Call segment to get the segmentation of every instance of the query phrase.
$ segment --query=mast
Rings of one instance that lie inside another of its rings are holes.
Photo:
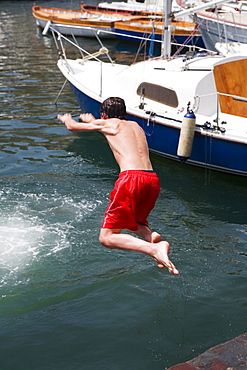
[[[171,49],[171,8],[172,0],[164,0],[163,9],[164,7],[164,13],[163,18],[164,16],[164,27],[162,44],[161,53],[162,58],[165,59],[170,57]]]

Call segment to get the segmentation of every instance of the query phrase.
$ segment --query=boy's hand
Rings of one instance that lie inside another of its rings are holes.
[[[82,122],[86,123],[90,123],[91,121],[95,120],[95,117],[90,113],[84,113],[86,114],[82,114],[78,117],[80,118]]]
[[[66,119],[67,121],[71,119],[72,119],[72,118],[71,114],[65,113],[67,114],[61,115],[58,114],[57,117],[62,123],[66,123]]]
[[[73,119],[71,114],[65,113],[67,114],[62,115],[58,115],[57,118],[63,123],[64,123],[68,130],[73,131],[76,126],[78,123]]]

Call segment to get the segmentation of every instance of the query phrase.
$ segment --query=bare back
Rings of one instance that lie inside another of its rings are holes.
[[[116,118],[107,118],[95,119],[93,115],[89,113],[79,115],[82,122],[77,122],[72,118],[71,114],[58,115],[58,119],[60,119],[70,131],[80,132],[97,131],[101,132],[105,136],[117,162],[121,171],[128,170],[152,170],[152,165],[149,156],[149,151],[144,131],[136,122],[123,120]]]
[[[149,157],[149,152],[144,131],[136,122],[123,120],[113,118],[111,119],[106,119],[105,122],[104,128],[100,130],[105,136],[107,140],[121,171],[126,170],[134,169],[143,170],[152,170],[152,166]]]

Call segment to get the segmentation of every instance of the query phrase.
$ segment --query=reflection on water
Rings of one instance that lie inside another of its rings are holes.
[[[190,359],[212,346],[242,334],[246,313],[246,258],[247,234],[246,213],[247,195],[246,180],[219,174],[168,161],[152,154],[152,161],[161,181],[161,194],[150,217],[150,225],[170,241],[172,249],[171,258],[182,273],[179,277],[170,276],[166,271],[159,270],[148,256],[104,249],[98,242],[98,233],[110,191],[117,176],[118,168],[104,138],[99,133],[71,134],[56,119],[57,113],[72,112],[76,118],[80,112],[70,88],[66,85],[56,107],[54,103],[65,80],[56,67],[57,52],[51,37],[42,37],[31,14],[32,1],[0,1],[0,95],[1,99],[0,122],[1,131],[0,140],[0,203],[0,318],[3,355],[1,359],[2,369],[108,369],[162,369]],[[132,63],[136,46],[132,47],[110,41],[105,43],[111,51],[111,56],[121,62]],[[82,38],[79,42],[93,51],[98,50],[99,44]],[[67,1],[43,1],[41,5],[68,7]]]

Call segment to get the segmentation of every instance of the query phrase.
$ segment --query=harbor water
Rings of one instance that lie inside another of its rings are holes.
[[[246,179],[211,172],[209,168],[196,169],[151,155],[152,163],[161,180],[161,194],[149,219],[151,228],[157,230],[171,245],[171,259],[181,272],[180,276],[173,276],[166,270],[160,270],[151,258],[142,254],[106,249],[98,243],[98,233],[109,195],[118,174],[118,168],[104,139],[99,133],[71,134],[56,118],[58,113],[72,112],[74,117],[79,117],[80,111],[70,88],[66,85],[55,105],[55,101],[65,80],[56,66],[58,58],[56,47],[51,36],[43,37],[37,27],[31,12],[33,1],[0,1],[0,160],[0,339],[0,362],[2,370],[90,370],[94,369],[111,370],[160,370],[191,359],[215,345],[233,338],[246,331],[247,184]],[[135,47],[114,41],[105,41],[106,46],[110,48],[112,57],[123,63],[134,60]],[[37,5],[67,7],[73,3],[74,8],[79,8],[79,1],[42,1]],[[79,40],[86,48],[95,51],[99,48],[95,40]]]

